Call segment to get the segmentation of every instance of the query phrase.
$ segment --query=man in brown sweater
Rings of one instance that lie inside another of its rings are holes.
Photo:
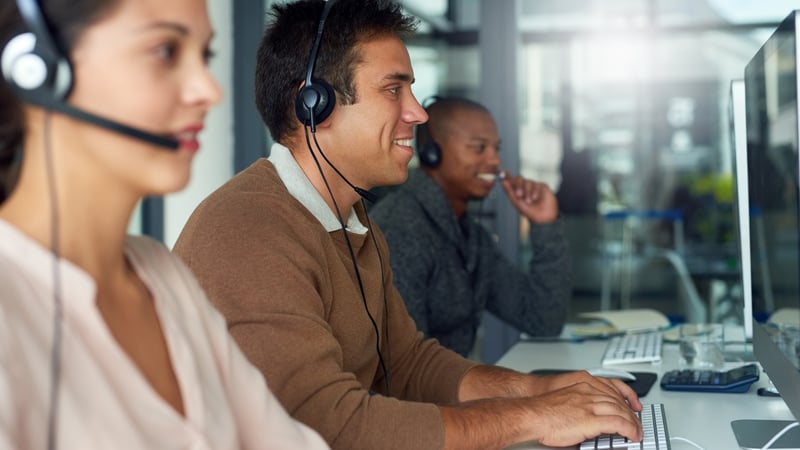
[[[624,382],[590,377],[586,372],[539,378],[470,362],[419,334],[393,284],[387,245],[378,228],[370,223],[360,199],[365,189],[404,182],[412,152],[413,127],[428,118],[410,90],[414,75],[402,37],[413,31],[415,23],[394,3],[381,0],[342,0],[335,2],[303,1],[273,6],[274,21],[267,29],[258,53],[256,96],[259,109],[276,142],[269,159],[258,160],[202,202],[189,220],[173,250],[188,263],[219,310],[226,316],[230,331],[248,357],[263,372],[272,391],[294,417],[316,429],[334,449],[474,449],[498,448],[533,439],[548,445],[572,445],[603,432],[615,432],[639,440],[642,432],[633,411],[642,408],[637,397]]]

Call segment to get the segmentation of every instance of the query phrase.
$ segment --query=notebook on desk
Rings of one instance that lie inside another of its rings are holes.
[[[622,333],[667,329],[670,325],[669,319],[662,313],[653,309],[631,309],[627,310],[621,310],[590,312],[581,313],[577,316],[586,322],[572,326],[571,331],[573,335],[581,337],[597,337],[610,336]]]

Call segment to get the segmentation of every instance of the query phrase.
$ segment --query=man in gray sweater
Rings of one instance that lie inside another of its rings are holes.
[[[391,249],[391,264],[396,284],[419,330],[466,357],[473,347],[483,311],[487,310],[519,330],[535,336],[559,335],[565,320],[566,306],[571,291],[569,263],[555,196],[547,186],[501,170],[499,155],[500,140],[495,122],[487,108],[464,98],[442,98],[428,106],[429,123],[417,125],[417,148],[421,169],[411,173],[407,182],[375,205],[370,214],[383,231]],[[530,223],[530,239],[534,253],[527,273],[503,256],[489,233],[467,213],[468,202],[486,198],[498,179],[511,203]]]

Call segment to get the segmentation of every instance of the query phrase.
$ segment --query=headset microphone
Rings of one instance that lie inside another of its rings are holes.
[[[63,102],[54,102],[49,105],[44,105],[48,108],[59,112],[74,118],[126,136],[171,150],[177,150],[179,147],[179,141],[168,136],[156,134],[149,132],[120,123],[107,118],[104,118],[75,107]]]
[[[369,191],[353,186],[353,189],[363,198],[372,203],[376,202],[378,198],[377,195]]]
[[[74,80],[71,64],[68,57],[51,31],[40,7],[36,0],[17,0],[18,9],[29,31],[16,36],[8,42],[2,52],[1,67],[4,80],[23,101],[49,109],[129,137],[174,150],[178,149],[180,142],[170,137],[141,130],[88,112],[68,104],[66,100],[70,93]]]
[[[378,199],[377,195],[365,189],[356,186],[349,181],[335,166],[327,157],[319,145],[316,139],[316,135],[312,132],[313,139],[318,151],[325,161],[345,183],[349,186],[358,194],[363,198],[371,203],[375,203]]]

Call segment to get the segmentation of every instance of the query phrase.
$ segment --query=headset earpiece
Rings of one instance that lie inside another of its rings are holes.
[[[36,0],[17,0],[19,11],[29,31],[16,36],[7,43],[2,53],[2,72],[4,80],[24,99],[36,104],[46,104],[65,100],[71,91],[73,80],[72,69],[68,58],[62,53],[49,29],[48,25]]]
[[[421,165],[430,168],[436,168],[441,164],[442,154],[440,146],[435,141],[430,140],[418,148],[418,158]]]
[[[2,54],[2,71],[5,80],[18,88],[25,90],[34,90],[40,88],[47,80],[47,75],[48,71],[45,63],[41,56],[33,53],[36,41],[35,36],[31,33],[24,33],[15,37],[8,42]]]
[[[4,79],[22,97],[36,103],[41,103],[48,100],[61,101],[67,97],[72,87],[72,70],[67,60],[63,58],[47,58],[37,47],[37,38],[33,33],[27,32],[16,36],[7,43],[2,54],[2,71]]]
[[[313,79],[311,83],[302,87],[298,93],[296,100],[296,114],[298,118],[303,124],[307,126],[311,125],[313,113],[313,121],[315,125],[320,123],[327,119],[333,111],[335,104],[335,94],[331,85],[323,80],[317,79]]]
[[[325,81],[313,77],[326,19],[335,0],[326,0],[317,27],[317,31],[312,46],[305,77],[305,84],[298,93],[295,103],[296,117],[306,126],[310,126],[313,134],[316,130],[316,125],[322,122],[329,117],[335,107],[335,92],[331,85]]]
[[[442,156],[442,152],[440,146],[434,140],[430,132],[429,123],[424,123],[417,126],[416,130],[417,156],[421,166],[429,168],[436,168],[441,164]],[[422,102],[425,104],[432,98],[437,101],[439,97],[430,97]],[[429,103],[425,108],[427,113],[430,107]]]

